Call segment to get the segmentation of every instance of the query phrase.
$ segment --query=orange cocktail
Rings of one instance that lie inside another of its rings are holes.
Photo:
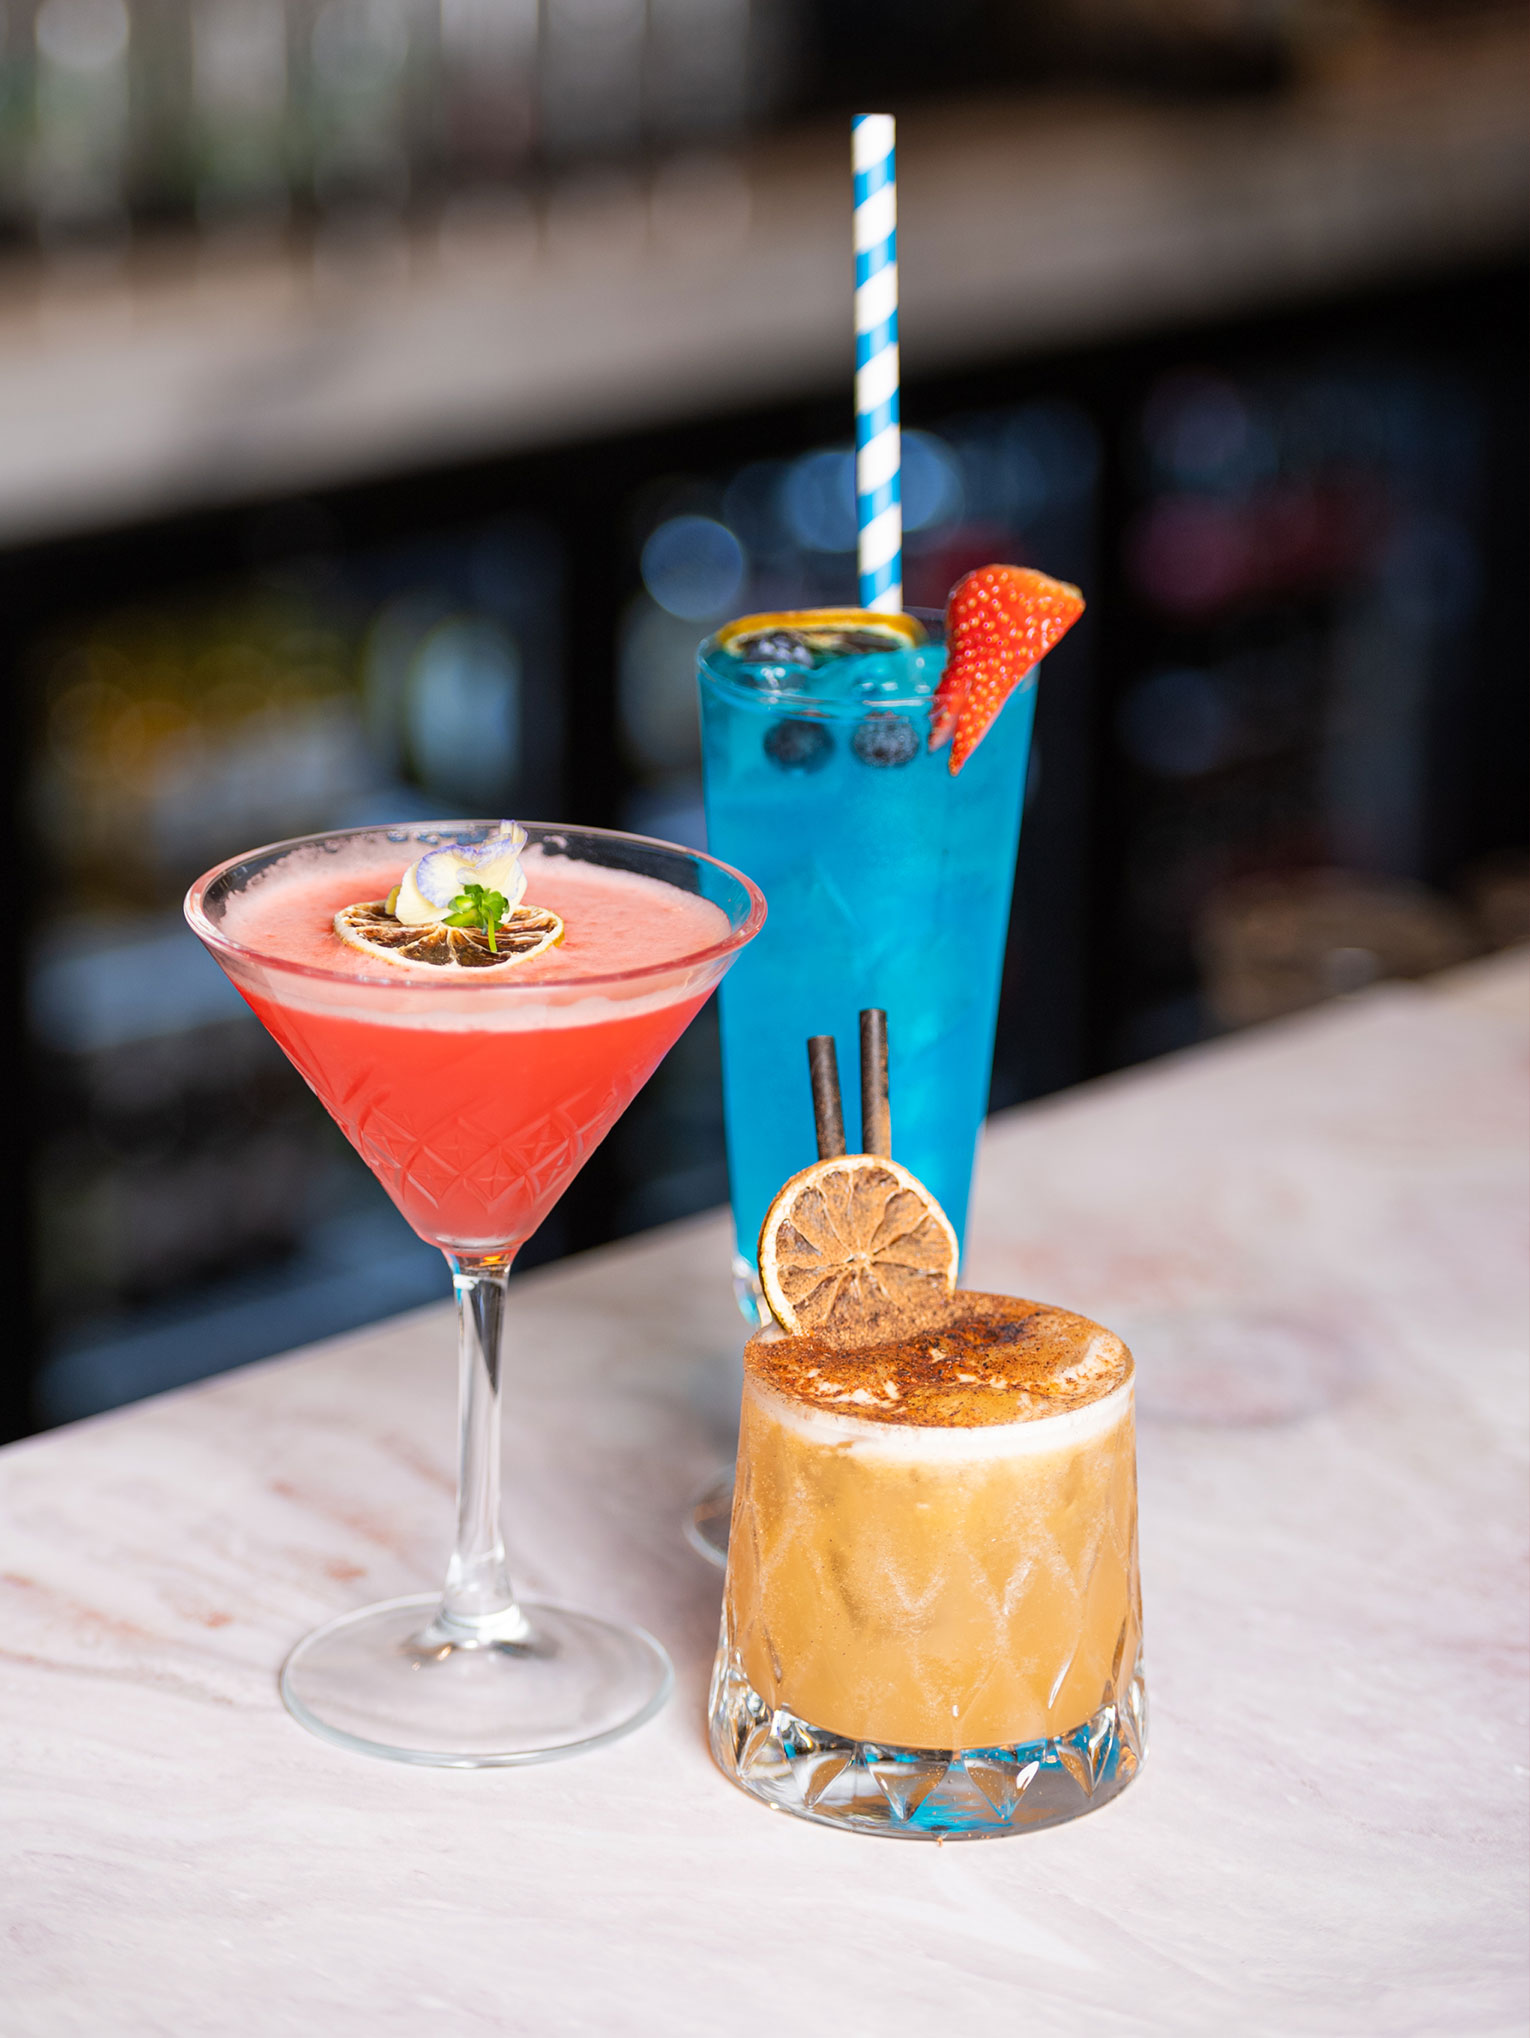
[[[738,1473],[712,1730],[717,1758],[734,1779],[775,1804],[836,1823],[916,1834],[957,1836],[1051,1822],[1101,1801],[1127,1782],[1141,1756],[1140,1612],[1131,1355],[1114,1335],[1073,1314],[1020,1299],[958,1291],[913,1327],[872,1338],[763,1331],[747,1347]]]

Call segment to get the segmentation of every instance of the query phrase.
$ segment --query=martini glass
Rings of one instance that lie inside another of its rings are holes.
[[[379,872],[397,878],[426,848],[487,838],[498,822],[342,830],[278,844],[233,859],[198,879],[185,902],[188,921],[419,1234],[446,1254],[459,1308],[461,1397],[457,1532],[443,1591],[394,1600],[331,1620],[295,1648],[280,1676],[285,1705],[310,1731],[348,1748],[411,1763],[453,1767],[505,1766],[563,1757],[617,1738],[657,1712],[673,1683],[668,1657],[645,1631],[562,1607],[518,1599],[509,1580],[500,1517],[500,1352],[507,1280],[516,1254],[764,920],[764,898],[749,880],[713,858],[643,838],[601,830],[526,824],[532,903],[553,903],[560,880],[616,926],[631,960],[587,976],[511,971],[453,977],[378,961],[365,974],[292,959],[313,944],[281,939],[279,904],[286,889],[312,922],[321,895],[328,909],[377,894]]]

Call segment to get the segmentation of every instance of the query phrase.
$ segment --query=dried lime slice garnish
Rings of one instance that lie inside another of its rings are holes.
[[[396,964],[426,967],[438,971],[500,971],[522,964],[562,941],[565,925],[559,916],[544,909],[518,905],[494,928],[493,943],[483,926],[462,927],[433,922],[420,925],[402,924],[388,909],[387,901],[357,903],[343,908],[334,917],[334,931],[348,945]]]

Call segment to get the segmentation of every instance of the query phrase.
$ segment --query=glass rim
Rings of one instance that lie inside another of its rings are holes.
[[[523,996],[624,985],[692,970],[735,953],[756,935],[766,920],[767,903],[761,889],[744,873],[708,853],[632,832],[571,824],[520,821],[532,843],[550,837],[576,837],[655,850],[718,870],[743,888],[748,911],[727,938],[686,953],[616,971],[607,970],[585,975],[515,980],[511,972],[485,983],[468,972],[468,981],[445,984],[424,975],[368,976],[282,958],[229,936],[213,925],[202,904],[209,889],[241,864],[340,839],[384,835],[390,829],[408,829],[411,841],[420,841],[419,831],[438,831],[448,839],[454,831],[493,830],[500,821],[462,820],[379,823],[318,831],[256,847],[225,859],[196,878],[185,895],[182,911],[191,930],[212,951],[298,977],[384,994],[501,993]]]

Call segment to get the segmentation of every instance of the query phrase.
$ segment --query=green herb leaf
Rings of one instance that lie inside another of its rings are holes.
[[[488,890],[476,883],[468,883],[462,892],[451,901],[451,911],[445,918],[444,925],[460,927],[481,927],[487,936],[491,953],[497,954],[496,930],[509,914],[508,900],[496,890]]]

